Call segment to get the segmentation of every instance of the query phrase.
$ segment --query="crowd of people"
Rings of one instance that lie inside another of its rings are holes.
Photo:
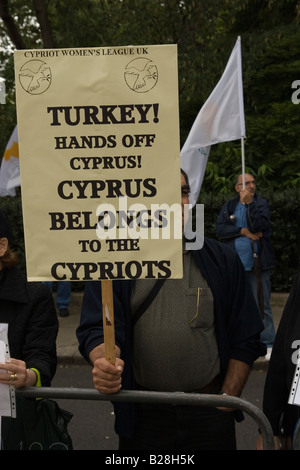
[[[271,292],[270,273],[275,264],[271,244],[270,210],[268,203],[256,193],[255,178],[249,174],[239,175],[235,186],[237,196],[223,204],[216,222],[216,232],[218,240],[205,238],[203,247],[199,250],[188,249],[184,234],[184,206],[189,203],[189,180],[185,172],[181,171],[182,222],[183,230],[183,278],[160,280],[153,279],[122,280],[113,282],[116,360],[113,364],[106,359],[100,281],[87,282],[84,291],[80,322],[76,331],[81,354],[90,363],[95,388],[103,394],[116,394],[122,389],[209,394],[240,397],[255,361],[262,356],[269,362],[264,392],[263,409],[272,426],[276,448],[291,448],[292,434],[298,419],[298,406],[286,405],[295,367],[291,360],[291,343],[298,339],[298,319],[300,274],[296,277],[276,335],[270,301]],[[69,314],[68,310],[57,313],[51,290],[42,283],[29,283],[17,268],[18,260],[11,248],[13,240],[7,215],[0,211],[0,323],[8,323],[9,361],[0,365],[0,383],[17,387],[42,385],[49,386],[56,370],[56,340],[58,329],[58,314],[63,317]],[[170,404],[135,403],[113,402],[115,413],[115,430],[119,436],[119,450],[236,450],[236,423],[243,419],[243,413],[230,408],[198,407]],[[261,439],[258,435],[257,449],[262,447]],[[5,425],[2,438],[5,443]]]

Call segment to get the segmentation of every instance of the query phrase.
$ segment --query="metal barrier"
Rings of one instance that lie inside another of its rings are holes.
[[[21,389],[16,389],[16,394],[25,397],[68,399],[111,401],[118,402],[135,402],[166,403],[195,406],[227,407],[241,410],[246,413],[254,419],[260,429],[262,436],[264,450],[274,450],[274,442],[272,429],[268,420],[262,411],[254,405],[240,398],[220,395],[212,395],[178,392],[127,391],[123,390],[115,394],[103,394],[94,389],[68,388],[42,387],[28,387]]]

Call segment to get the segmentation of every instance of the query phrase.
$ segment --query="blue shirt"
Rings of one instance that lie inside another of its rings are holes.
[[[246,271],[251,271],[254,262],[252,249],[251,245],[251,241],[248,237],[240,236],[235,239],[235,249],[239,256],[243,264]],[[247,222],[246,211],[246,205],[239,202],[237,203],[234,213],[235,219],[235,226],[243,228],[248,228]],[[256,243],[254,243],[254,249],[257,250]]]

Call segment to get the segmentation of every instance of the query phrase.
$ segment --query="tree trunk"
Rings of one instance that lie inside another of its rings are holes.
[[[47,8],[45,2],[45,0],[33,0],[33,2],[35,9],[38,21],[40,25],[44,48],[55,48],[54,40],[53,39],[51,27],[47,12]]]

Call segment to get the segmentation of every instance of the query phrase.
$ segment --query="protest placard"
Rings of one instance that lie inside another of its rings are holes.
[[[150,46],[108,47],[69,49],[18,50],[14,52],[23,219],[24,225],[27,276],[30,281],[65,280],[77,281],[152,278],[182,278],[182,263],[180,169],[177,51],[176,45],[156,45]]]

